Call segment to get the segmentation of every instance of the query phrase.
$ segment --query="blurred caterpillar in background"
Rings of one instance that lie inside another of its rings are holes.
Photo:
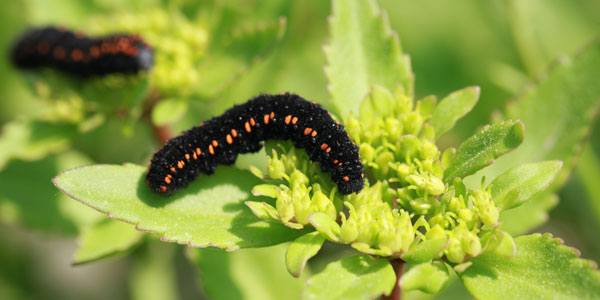
[[[91,37],[75,32],[69,31],[60,27],[31,28],[19,38],[12,52],[12,60],[15,66],[22,69],[35,69],[43,67],[50,67],[80,77],[99,76],[116,73],[136,73],[142,70],[149,70],[153,64],[153,50],[146,42],[136,35],[117,34],[101,37]]]
[[[315,102],[310,102],[297,95],[284,93],[277,95],[262,94],[243,104],[235,106],[224,113],[188,130],[166,142],[162,148],[156,152],[151,161],[146,177],[146,181],[154,192],[165,195],[170,195],[186,185],[200,174],[213,174],[218,164],[229,165],[234,163],[238,154],[258,151],[261,147],[260,142],[269,139],[282,139],[291,140],[296,147],[304,149],[312,161],[318,162],[322,170],[330,173],[332,181],[338,185],[338,190],[342,195],[360,191],[364,184],[363,166],[360,161],[358,148],[351,140],[343,125],[333,119],[327,111]]]

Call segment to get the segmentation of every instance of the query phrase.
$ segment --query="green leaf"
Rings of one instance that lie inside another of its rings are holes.
[[[306,262],[320,250],[326,238],[317,231],[314,232],[308,233],[300,237],[291,243],[287,249],[285,257],[286,265],[289,273],[296,277],[300,276],[305,266]]]
[[[598,178],[600,178],[600,161],[593,149],[588,143],[588,145],[582,155],[580,163],[576,169],[578,180],[582,185],[584,189],[593,213],[595,216],[596,220],[600,220],[600,196],[600,185],[598,185]],[[597,226],[600,226],[599,222]]]
[[[407,94],[412,95],[414,79],[408,56],[403,55],[397,35],[391,31],[387,18],[379,9],[374,0],[362,0],[354,1],[334,0],[333,5],[333,13],[330,19],[330,40],[325,49],[328,64],[325,70],[330,84],[329,88],[333,103],[338,111],[344,115],[351,111],[358,112],[361,101],[373,85],[379,85],[393,91],[399,83]]]
[[[132,300],[148,300],[177,299],[178,294],[175,268],[176,246],[162,243],[153,242],[142,252],[135,256],[135,259],[131,273],[130,287]]]
[[[213,98],[217,96],[234,83],[240,76],[248,71],[252,65],[271,52],[283,37],[285,33],[287,23],[285,18],[281,18],[277,20],[267,23],[257,24],[250,26],[247,25],[234,31],[233,35],[226,41],[223,44],[219,43],[217,47],[210,49],[206,57],[197,68],[201,75],[196,92],[199,95],[206,98]]]
[[[500,223],[502,224],[500,228],[514,236],[516,236],[547,221],[549,217],[547,212],[558,204],[559,200],[557,195],[547,192],[543,192],[543,193],[526,202],[517,208],[502,212],[499,219]]]
[[[63,234],[75,234],[78,226],[96,223],[101,215],[73,201],[63,194],[57,192],[51,181],[52,177],[61,170],[84,164],[89,164],[90,160],[77,153],[67,152],[59,155],[51,155],[37,161],[27,162],[16,160],[9,163],[4,170],[0,171],[0,219],[4,223],[18,224],[34,229]]]
[[[277,210],[272,206],[264,202],[260,202],[246,201],[245,203],[257,217],[266,221],[270,221],[277,222],[279,221],[279,215]]]
[[[65,123],[56,123],[34,120],[23,120],[6,124],[2,129],[0,137],[0,170],[12,159],[19,159],[32,161],[40,159],[51,153],[57,153],[67,148],[71,139],[76,135],[76,125]]]
[[[511,235],[503,231],[499,230],[495,230],[485,234],[481,240],[484,245],[482,252],[491,251],[489,252],[494,252],[507,258],[511,258],[515,256],[517,250],[514,240]]]
[[[328,264],[324,271],[310,278],[307,282],[307,286],[304,292],[303,299],[373,299],[383,294],[389,295],[393,289],[396,281],[396,276],[394,271],[388,260],[379,258],[375,258],[365,255],[359,255],[350,257]]]
[[[597,298],[600,293],[600,274],[593,262],[578,258],[578,251],[563,245],[561,240],[555,239],[548,235],[535,234],[516,238],[517,252],[516,256],[510,259],[495,253],[487,253],[471,259],[473,265],[464,272],[459,275],[468,290],[475,298],[482,299],[588,299]]]
[[[491,184],[492,185],[491,194],[494,200],[496,206],[503,210],[510,209],[519,206],[544,190],[552,183],[562,166],[562,161],[546,161],[544,162],[532,163],[515,166],[496,178]],[[514,193],[518,197],[509,196]]]
[[[121,254],[126,252],[139,243],[142,239],[143,233],[136,230],[128,224],[113,220],[108,219],[84,229],[79,236],[79,245],[74,255],[73,264],[82,264]]]
[[[428,122],[434,127],[436,135],[436,139],[443,135],[451,129],[453,128],[457,121],[468,113],[474,107],[478,100],[480,95],[480,88],[477,86],[472,86],[453,92],[440,101],[440,102],[435,108],[431,118]]]
[[[200,286],[207,297],[214,300],[247,299],[275,300],[282,299],[300,299],[304,282],[307,272],[299,279],[290,276],[285,267],[283,257],[287,245],[282,245],[258,249],[244,249],[232,252],[228,252],[215,248],[197,249],[189,248],[187,252],[194,262],[198,270]]]
[[[494,178],[505,171],[509,167],[519,163],[544,160],[561,160],[564,164],[555,182],[547,191],[555,192],[564,182],[581,152],[594,120],[600,101],[600,86],[597,81],[600,76],[600,69],[595,66],[600,65],[600,40],[597,40],[573,58],[564,57],[543,79],[540,83],[527,89],[510,108],[507,112],[508,118],[519,119],[525,124],[527,131],[527,138],[519,149],[499,159],[499,162],[484,170],[482,174],[489,178]],[[543,223],[547,218],[536,218],[537,222],[522,216],[542,216],[553,204],[543,199],[537,201],[539,197],[547,197],[542,194],[523,205],[507,212],[508,216],[502,216],[507,226],[510,221],[511,230],[506,230],[514,234],[521,234]]]
[[[433,239],[431,240],[427,240],[417,243],[410,248],[408,252],[407,252],[402,255],[402,259],[409,263],[413,264],[417,264],[426,262],[431,260],[437,257],[448,245],[448,239]]]
[[[128,164],[124,166],[112,165],[97,165],[72,169],[62,173],[55,177],[53,181],[58,188],[71,197],[113,218],[135,225],[140,230],[156,233],[165,241],[172,241],[199,247],[213,246],[233,250],[243,247],[258,247],[271,245],[292,240],[304,232],[288,229],[282,225],[260,221],[243,202],[249,200],[264,200],[251,195],[249,190],[260,181],[246,171],[242,171],[231,167],[219,167],[213,176],[201,175],[186,188],[169,198],[157,194],[151,191],[145,181],[146,167]]]
[[[378,85],[373,85],[367,94],[361,102],[359,109],[360,121],[368,122],[376,118],[382,118],[381,116],[389,112],[389,108],[393,106],[396,101],[390,91],[385,88]]]
[[[453,181],[455,177],[462,178],[475,173],[486,166],[493,163],[495,159],[519,146],[523,140],[524,136],[524,128],[522,123],[518,121],[509,121],[486,126],[469,138],[459,146],[452,162],[448,168],[444,173],[444,182]]]
[[[308,217],[309,223],[322,234],[329,239],[333,241],[338,241],[340,236],[340,232],[341,228],[336,222],[336,221],[332,219],[326,214],[322,212],[316,212],[312,214]]]
[[[418,290],[426,293],[435,294],[441,291],[450,281],[452,277],[450,272],[445,264],[441,262],[430,262],[416,265],[409,270],[401,277],[400,282],[403,291]]]
[[[186,99],[164,99],[158,102],[152,111],[152,122],[157,125],[164,125],[173,123],[177,121],[184,115],[188,107]]]

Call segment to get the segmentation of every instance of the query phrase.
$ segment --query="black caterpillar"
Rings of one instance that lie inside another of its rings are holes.
[[[261,147],[260,141],[270,139],[290,139],[296,148],[304,148],[311,160],[319,163],[323,171],[330,172],[332,181],[336,183],[341,194],[347,194],[360,191],[364,184],[363,166],[359,158],[358,147],[351,141],[342,124],[332,119],[328,111],[315,102],[310,102],[297,95],[288,93],[277,95],[261,95],[250,100],[244,104],[234,106],[222,115],[211,119],[166,142],[162,148],[155,153],[146,176],[146,181],[153,191],[169,196],[188,183],[201,173],[212,174],[219,164],[229,165],[234,163],[239,153],[257,152]]]
[[[153,49],[137,35],[113,35],[97,38],[93,38],[58,27],[45,27],[31,29],[24,33],[18,40],[12,52],[12,59],[15,66],[24,69],[32,69],[44,67],[52,68],[82,77],[87,77],[96,75],[100,76],[115,73],[136,73],[142,70],[149,70],[153,64]]]

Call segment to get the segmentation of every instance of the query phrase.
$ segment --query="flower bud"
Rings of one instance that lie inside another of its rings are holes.
[[[391,152],[387,151],[383,151],[376,157],[375,162],[379,167],[375,172],[379,177],[384,178],[388,175],[390,167],[389,164],[390,163],[394,161],[394,156]]]
[[[425,236],[426,236],[427,240],[431,240],[435,239],[446,238],[446,231],[438,224],[436,224],[428,231],[427,232]]]
[[[362,163],[366,165],[369,163],[374,161],[375,157],[375,150],[371,145],[366,143],[362,143],[359,147],[359,152],[361,160]]]
[[[289,221],[294,215],[294,207],[288,189],[278,189],[278,194],[276,202],[276,207],[281,221],[285,223]]]
[[[282,161],[281,160],[277,158],[277,156],[276,152],[274,152],[273,157],[267,157],[268,162],[267,171],[268,174],[270,178],[275,179],[281,179],[284,177],[285,173],[285,167]]]
[[[483,224],[495,226],[498,222],[499,214],[499,210],[495,206],[490,193],[482,189],[478,189],[474,196],[470,196],[470,198],[477,210],[478,215]]]
[[[296,169],[291,173],[289,181],[290,185],[294,186],[297,185],[306,186],[309,182],[309,180],[307,176],[299,170]]]
[[[464,261],[466,255],[465,252],[462,247],[461,244],[460,240],[455,237],[450,237],[449,240],[447,249],[445,251],[446,256],[450,262],[456,263],[460,263]]]
[[[356,240],[358,236],[358,228],[355,217],[350,216],[347,220],[345,217],[342,217],[342,222],[340,234],[340,239],[345,243],[350,243]]]
[[[336,220],[337,212],[333,203],[326,195],[319,191],[318,191],[313,194],[311,202],[311,206],[313,209],[313,211],[319,211],[324,213],[330,217],[331,219]]]

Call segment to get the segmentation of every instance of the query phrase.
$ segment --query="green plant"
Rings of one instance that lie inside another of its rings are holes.
[[[201,177],[169,200],[153,194],[142,181],[145,167],[137,165],[95,165],[63,171],[53,181],[65,194],[115,219],[133,224],[137,228],[111,220],[90,223],[82,233],[74,262],[81,264],[123,252],[141,244],[148,244],[134,271],[147,283],[134,288],[138,295],[151,295],[150,282],[167,282],[155,285],[158,292],[168,290],[172,274],[160,277],[173,254],[162,250],[154,240],[143,239],[143,231],[154,232],[163,240],[188,245],[186,255],[201,270],[200,283],[206,294],[214,299],[299,297],[310,299],[332,299],[399,298],[401,293],[409,297],[418,291],[437,294],[458,277],[473,296],[479,299],[550,298],[592,298],[600,294],[600,275],[592,262],[578,258],[575,250],[546,234],[521,235],[545,220],[545,213],[555,202],[555,193],[573,168],[573,160],[578,157],[598,107],[600,88],[595,82],[600,58],[600,43],[593,43],[571,60],[557,64],[547,76],[520,96],[495,123],[482,127],[455,149],[444,145],[443,136],[478,103],[480,87],[469,87],[453,92],[438,102],[434,95],[416,99],[411,63],[374,1],[333,1],[329,42],[325,49],[332,110],[359,146],[368,184],[359,194],[340,196],[327,176],[299,150],[277,140],[266,143],[267,162],[249,167],[219,167],[214,175]],[[172,106],[155,106],[151,123],[157,125],[180,110],[186,112],[189,100],[175,100]],[[174,82],[171,87],[155,86],[163,94],[186,98],[195,92],[178,86],[196,87],[195,82]],[[317,259],[325,260],[328,266],[315,275],[304,267]],[[277,269],[276,261],[284,261],[290,275],[307,279],[306,286]],[[66,138],[47,138],[55,148],[64,149],[74,132]],[[34,159],[42,158],[35,143],[24,143]],[[63,169],[86,162],[65,165],[52,159],[49,163]],[[49,82],[45,90],[55,90],[61,84]],[[194,249],[211,246],[234,252],[230,254],[216,249]],[[319,251],[329,251],[329,257],[315,257]],[[263,249],[241,250],[285,243],[290,243]],[[152,78],[142,86],[161,80]],[[212,72],[206,68],[199,76]]]

